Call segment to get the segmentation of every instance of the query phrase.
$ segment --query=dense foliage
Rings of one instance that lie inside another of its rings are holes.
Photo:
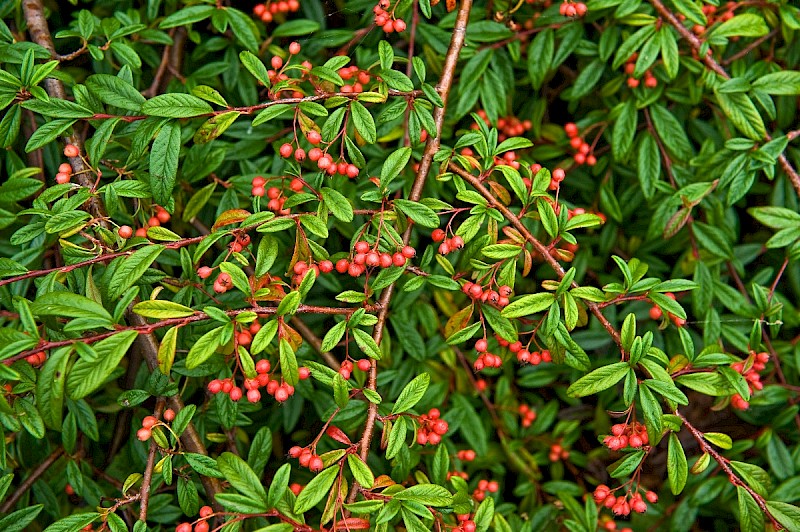
[[[264,4],[206,0],[0,0],[0,445],[0,530],[389,531],[800,530],[800,313],[800,189],[797,112],[800,89],[800,11],[791,0],[518,0],[346,0],[272,0]]]

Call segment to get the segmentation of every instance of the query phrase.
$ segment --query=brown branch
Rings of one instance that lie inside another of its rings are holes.
[[[467,26],[472,5],[472,0],[462,0],[446,57],[442,74],[437,89],[444,105],[434,110],[434,120],[437,134],[429,137],[414,184],[408,198],[412,201],[416,201],[420,198],[434,154],[438,151],[448,96],[453,80],[458,59],[465,40]],[[370,401],[363,433],[359,443],[359,455],[366,463],[378,413],[378,406]],[[373,330],[373,338],[379,346],[383,337],[389,306],[395,286],[394,282],[382,292],[379,302],[380,309],[377,322]],[[367,388],[375,392],[377,384],[377,363],[372,359]],[[354,502],[359,488],[358,483],[354,482],[348,497],[349,502]],[[413,222],[409,220],[409,224],[403,236],[404,245],[409,242]]]
[[[44,13],[44,8],[41,0],[23,0],[22,4],[24,16],[30,34],[33,41],[48,50],[53,58],[58,58]],[[91,170],[85,163],[81,155],[77,157],[69,157],[68,159],[77,182],[82,186],[92,189],[95,185],[91,175]],[[44,82],[48,95],[53,98],[66,99],[66,93],[63,83],[55,78],[47,78]],[[87,210],[105,226],[105,210],[99,198],[92,195],[87,201]],[[75,145],[83,152],[81,139],[76,135],[71,133],[64,136],[65,143]]]
[[[146,522],[150,495],[153,471],[155,464],[155,460],[158,446],[154,438],[150,438],[148,456],[142,482],[142,486],[140,492],[140,506],[139,521]],[[160,418],[164,410],[165,404],[165,398],[159,397],[156,403],[154,414],[155,418]]]
[[[54,451],[38,465],[3,504],[0,508],[0,513],[4,514],[10,511],[20,499],[32,486],[52,465],[64,452],[63,447],[59,447]]]
[[[158,343],[153,333],[139,335],[136,341],[137,348],[141,350],[143,357],[152,373],[158,366]],[[190,422],[180,437],[181,442],[186,451],[197,454],[208,455],[207,450],[192,422]],[[207,497],[216,511],[224,511],[215,498],[215,494],[222,492],[222,485],[219,479],[202,475],[199,475]],[[166,399],[169,406],[177,414],[185,407],[179,393]],[[138,327],[146,326],[146,319],[131,311],[133,307],[129,307],[126,316],[128,321]]]
[[[765,499],[752,489],[747,483],[742,480],[732,468],[726,458],[722,456],[705,440],[701,431],[688,422],[685,416],[676,409],[675,413],[682,421],[702,450],[718,463],[720,467],[728,476],[731,483],[736,486],[744,488],[753,498],[761,510],[770,520],[773,526],[777,531],[785,529],[780,524],[770,513],[766,505]]]
[[[66,346],[78,343],[91,344],[105,339],[125,331],[134,331],[142,335],[148,335],[161,328],[172,326],[182,326],[201,321],[212,319],[208,314],[199,311],[189,317],[170,318],[151,323],[147,323],[144,318],[136,314],[139,320],[127,320],[134,326],[124,327],[90,336],[42,343],[33,348],[4,359],[1,363],[8,364],[37,352]],[[351,307],[329,307],[300,304],[295,312],[300,314],[307,313],[311,314],[344,315],[349,315],[355,312],[359,308]],[[272,315],[276,313],[278,307],[268,307],[254,306],[224,312],[231,318],[246,312],[255,312],[260,315]],[[374,311],[381,308],[380,305],[374,306],[358,307],[364,308],[368,311]]]
[[[559,262],[552,257],[547,247],[542,244],[522,223],[518,216],[495,198],[492,194],[482,183],[479,178],[467,172],[451,162],[448,168],[470,184],[489,202],[490,206],[498,210],[524,237],[553,269],[561,280],[567,274]],[[601,309],[596,303],[589,301],[583,301],[599,321],[620,349],[624,356],[620,334],[602,313]],[[580,287],[574,280],[570,285],[575,288]]]
[[[660,16],[667,20],[676,30],[690,45],[699,56],[700,50],[703,45],[703,41],[688,30],[660,0],[649,0]],[[780,165],[789,178],[799,197],[800,195],[800,176],[788,160],[784,153],[781,153],[778,158]],[[706,65],[710,69],[726,80],[731,78],[730,76],[720,63],[713,57],[713,53],[709,46],[708,52],[703,56],[702,60]],[[770,141],[773,138],[767,133],[764,140]]]
[[[164,83],[164,77],[166,73],[180,70],[180,64],[183,58],[183,48],[186,37],[186,31],[184,27],[170,29],[169,35],[173,40],[172,44],[166,45],[163,51],[160,63],[151,84],[142,94],[147,97],[152,97],[158,94],[162,85],[168,83],[169,79]]]

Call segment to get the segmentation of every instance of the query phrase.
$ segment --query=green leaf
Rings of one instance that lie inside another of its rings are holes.
[[[392,152],[386,159],[382,167],[380,176],[381,190],[385,191],[391,181],[400,175],[407,165],[410,159],[412,153],[410,148],[404,147]]]
[[[769,29],[762,17],[753,13],[745,13],[734,17],[713,28],[710,35],[715,38],[722,37],[731,37],[735,36],[744,37],[760,37],[768,33]]]
[[[738,517],[742,532],[760,532],[764,530],[764,514],[754,499],[743,486],[737,486],[737,494],[739,514]]]
[[[163,245],[150,245],[141,248],[128,257],[122,259],[119,266],[115,271],[114,275],[109,285],[109,298],[114,301],[124,292],[138,281],[144,273],[152,264],[165,248]]]
[[[208,103],[194,95],[179,93],[169,93],[156,96],[143,103],[141,107],[141,112],[150,116],[164,117],[169,118],[188,118],[210,113],[214,111]]]
[[[527,66],[532,85],[535,90],[540,89],[543,84],[553,58],[554,52],[554,30],[547,28],[536,35],[532,41],[528,48],[527,55],[528,59]]]
[[[670,433],[669,440],[667,463],[667,469],[669,482],[672,493],[676,495],[682,492],[688,477],[688,467],[686,457],[682,446],[678,438],[675,433]]]
[[[136,304],[133,308],[134,312],[144,317],[160,319],[177,318],[191,316],[196,312],[193,309],[171,301],[159,300],[148,300]]]
[[[566,393],[572,397],[581,397],[597,393],[617,384],[627,374],[629,367],[627,363],[623,362],[617,362],[598,368],[590,373],[581,378],[570,386]]]
[[[251,295],[251,288],[247,276],[241,268],[232,262],[222,262],[219,266],[221,271],[228,274],[231,278],[233,285],[247,296]]]
[[[795,95],[800,94],[800,72],[791,70],[783,70],[779,72],[775,72],[762,76],[755,80],[752,84],[753,89],[762,91],[772,95]]]
[[[112,316],[101,305],[90,299],[80,295],[67,292],[52,292],[39,296],[30,306],[31,312],[37,316],[52,316],[97,319],[107,321],[110,325],[113,321]]]
[[[304,488],[300,493],[295,502],[293,511],[297,514],[302,514],[311,509],[327,495],[335,480],[340,470],[339,465],[333,465],[317,474]]]
[[[68,347],[51,351],[49,358],[41,369],[36,384],[36,400],[44,422],[47,427],[53,430],[61,430],[65,387],[70,350]]]
[[[94,115],[92,111],[74,102],[56,98],[52,98],[47,101],[33,99],[24,101],[20,106],[31,111],[45,116],[63,118],[72,118],[77,119],[90,117]]]
[[[235,454],[228,452],[224,452],[216,460],[219,471],[223,474],[225,479],[238,491],[244,495],[249,497],[260,506],[263,505],[265,512],[267,507],[267,496],[263,486],[259,478],[245,461]]]
[[[611,142],[613,156],[617,161],[625,160],[630,154],[637,126],[637,112],[635,100],[631,98],[627,102],[622,105],[622,110],[615,123]]]
[[[168,123],[163,126],[153,143],[149,161],[150,181],[150,186],[153,193],[153,200],[162,205],[168,204],[172,197],[172,192],[176,180],[181,144],[181,129],[178,123]]]
[[[47,527],[44,532],[75,532],[80,530],[86,526],[92,523],[100,517],[100,514],[96,512],[87,512],[83,513],[77,513],[56,521]]]
[[[359,133],[368,144],[374,144],[377,138],[377,134],[375,124],[371,114],[364,105],[357,101],[353,101],[350,106],[351,114],[356,131]]]
[[[366,355],[375,360],[380,360],[382,355],[379,347],[371,335],[362,330],[356,328],[351,330],[358,346]]]
[[[43,508],[43,504],[37,504],[14,512],[0,519],[0,529],[4,532],[19,532],[25,529],[37,516]]]
[[[344,335],[347,325],[347,321],[341,321],[328,330],[323,338],[320,348],[320,351],[327,352],[334,348],[340,341]]]
[[[515,318],[538,313],[548,309],[555,299],[554,294],[549,292],[541,292],[541,293],[525,295],[517,299],[504,308],[500,315],[507,318]]]
[[[107,74],[95,74],[86,79],[86,86],[103,102],[109,105],[134,112],[140,112],[142,105],[146,100],[135,88],[135,87],[118,76],[114,76]]]
[[[672,113],[660,104],[654,104],[650,106],[651,117],[655,129],[662,141],[667,151],[680,160],[687,160],[692,157],[693,151],[684,127]]]
[[[790,504],[782,502],[770,501],[766,501],[766,505],[769,512],[776,520],[788,530],[798,530],[800,527],[800,508]]]
[[[291,472],[291,464],[285,463],[277,470],[270,485],[267,498],[268,506],[270,508],[274,508],[283,497],[287,490]]]
[[[320,190],[326,205],[336,218],[344,222],[351,222],[353,219],[353,210],[352,206],[345,196],[333,189],[328,187],[322,187]]]
[[[165,18],[159,25],[160,28],[165,29],[186,25],[201,21],[211,16],[216,10],[214,6],[206,5],[194,5],[182,9]]]
[[[657,445],[661,439],[663,429],[662,418],[663,412],[660,404],[653,394],[647,386],[639,386],[639,405],[642,411],[649,439],[652,445]]]
[[[285,37],[305,35],[313,33],[320,29],[320,24],[314,20],[304,19],[297,19],[284,22],[277,27],[272,34],[273,37]]]
[[[46,145],[54,140],[74,124],[77,121],[73,119],[56,119],[39,126],[26,143],[25,150],[27,154]]]
[[[261,60],[251,52],[247,51],[242,51],[239,55],[240,60],[247,70],[259,81],[267,88],[271,85],[267,69]]]
[[[422,373],[416,377],[405,386],[398,397],[392,410],[392,414],[397,414],[405,412],[412,408],[421,400],[428,388],[430,381],[430,375],[427,373]]]
[[[578,76],[573,83],[572,87],[569,94],[569,99],[575,101],[589,94],[594,88],[602,76],[606,66],[606,62],[598,58],[582,68]]]
[[[100,388],[119,365],[120,361],[124,358],[129,348],[138,335],[136,331],[129,330],[120,332],[93,345],[96,358],[90,362],[80,357],[72,367],[67,378],[67,390],[71,399],[76,400],[83,398]]]
[[[724,113],[730,120],[744,135],[753,140],[761,140],[766,137],[766,131],[764,123],[754,104],[747,94],[743,93],[723,93],[715,90],[715,95]]]
[[[450,506],[453,502],[453,495],[444,487],[432,484],[418,484],[393,494],[396,500],[416,502],[426,506]]]
[[[439,219],[435,212],[424,204],[402,199],[397,199],[393,202],[396,207],[410,218],[415,223],[424,227],[435,228],[439,227]]]
[[[209,331],[200,337],[197,341],[193,343],[187,355],[186,362],[186,368],[192,369],[198,366],[211,357],[219,346],[220,337],[224,326],[220,326]]]
[[[281,368],[281,374],[284,380],[289,384],[295,387],[299,379],[298,374],[298,365],[295,353],[291,346],[285,338],[280,338],[279,345],[279,356]]]
[[[347,459],[348,465],[356,481],[363,487],[367,489],[371,489],[375,481],[374,476],[367,464],[365,464],[356,454],[348,454]]]

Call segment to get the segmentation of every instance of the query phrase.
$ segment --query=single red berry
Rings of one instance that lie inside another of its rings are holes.
[[[445,239],[446,233],[441,229],[434,229],[434,230],[431,235],[432,238],[434,242],[440,242]]]
[[[172,422],[175,418],[176,414],[174,410],[170,409],[166,409],[164,412],[163,416],[166,422]]]
[[[161,223],[167,223],[171,219],[171,215],[165,210],[162,209],[158,210],[156,216]]]
[[[175,532],[192,532],[193,529],[191,524],[186,522],[176,525]]]
[[[57,184],[65,184],[70,182],[70,174],[60,172],[56,174],[55,180]]]
[[[155,425],[158,423],[158,419],[154,416],[146,416],[142,421],[142,427],[146,429],[150,429]]]
[[[292,42],[289,46],[289,53],[293,55],[296,55],[300,53],[301,49],[301,45],[297,42]]]
[[[66,157],[71,158],[77,157],[80,155],[80,151],[78,147],[72,144],[67,144],[65,147],[63,152]]]
[[[394,266],[403,267],[406,263],[407,259],[403,254],[399,253],[395,253],[392,257],[392,262]]]
[[[293,152],[293,150],[292,145],[288,143],[285,143],[280,147],[279,152],[282,157],[287,158],[291,156]]]
[[[229,396],[231,400],[235,402],[240,400],[241,399],[243,395],[243,391],[238,387],[232,387],[232,388],[229,393]]]
[[[141,441],[147,441],[151,436],[151,432],[149,429],[145,428],[140,428],[137,432],[137,438]]]
[[[126,239],[130,238],[133,234],[133,229],[129,226],[125,225],[118,227],[118,234],[121,238]]]
[[[301,380],[305,380],[309,378],[311,373],[308,367],[300,367],[298,370],[298,378]]]
[[[280,69],[283,65],[283,59],[279,56],[273,56],[271,59],[271,63],[272,67],[276,70]]]
[[[313,145],[319,144],[322,140],[321,135],[318,131],[314,130],[310,130],[306,136],[307,140]],[[321,150],[319,150],[320,154],[321,156]],[[310,152],[309,155],[310,157]]]
[[[265,195],[265,191],[264,187],[260,186],[254,186],[251,191],[252,196],[262,197]]]
[[[369,244],[365,241],[361,241],[357,242],[354,248],[357,253],[361,253],[364,254],[368,252],[370,248]]]
[[[663,314],[662,310],[657,306],[652,306],[649,311],[649,315],[652,320],[660,320]]]
[[[401,252],[404,257],[409,258],[413,258],[416,254],[416,250],[412,247],[407,245],[408,246],[404,246]]]

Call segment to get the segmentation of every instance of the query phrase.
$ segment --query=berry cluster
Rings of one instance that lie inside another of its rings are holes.
[[[147,441],[151,437],[153,428],[161,423],[156,416],[146,416],[142,421],[142,426],[137,432],[137,438],[141,441]],[[176,415],[173,409],[166,409],[163,414],[164,420],[170,422],[174,420]]]
[[[175,532],[208,532],[210,528],[208,521],[214,514],[213,509],[207,505],[200,508],[199,512],[200,518],[193,527],[191,523],[185,522],[181,523],[175,528]]]
[[[637,88],[640,84],[640,80],[632,76],[635,70],[635,64],[638,57],[638,53],[634,52],[625,64],[623,69],[628,76],[627,83],[628,87],[633,88]],[[655,88],[659,85],[657,79],[648,68],[644,75],[644,85],[648,88]]]
[[[649,311],[649,315],[651,319],[655,320],[659,320],[663,317],[663,313],[659,306],[653,305]],[[676,327],[681,327],[685,324],[686,320],[670,313],[668,313],[668,318],[673,322]],[[674,294],[670,292],[663,294],[673,300],[677,299]]]
[[[593,493],[593,497],[596,502],[612,510],[614,514],[626,516],[632,511],[639,513],[644,513],[647,509],[647,504],[644,500],[645,497],[651,503],[655,504],[658,500],[658,495],[652,491],[647,491],[644,498],[639,492],[633,493],[629,492],[625,495],[615,496],[612,490],[607,486],[602,484],[597,487]],[[606,530],[614,530],[616,526],[610,528]]]
[[[502,359],[499,355],[493,354],[488,352],[488,341],[483,337],[476,342],[475,347],[478,356],[473,365],[475,371],[480,371],[486,368],[493,368],[491,367],[499,368],[502,364]]]
[[[503,347],[508,347],[509,350],[516,355],[518,361],[523,364],[528,363],[534,365],[538,365],[543,362],[549,363],[553,360],[549,350],[535,351],[530,351],[527,347],[523,348],[522,343],[519,341],[511,343],[499,336],[496,336],[499,344]]]
[[[320,456],[316,454],[309,448],[302,448],[299,446],[292,446],[289,451],[289,456],[293,458],[297,458],[302,467],[306,467],[313,472],[321,471],[323,467],[323,461]]]
[[[359,93],[363,92],[364,88],[371,80],[371,76],[367,71],[361,70],[356,65],[350,65],[352,66],[340,68],[338,72],[341,78],[346,81],[352,80],[352,83],[343,85],[339,90],[343,93]]]
[[[397,3],[390,13],[387,9],[391,6],[390,0],[380,0],[377,5],[373,8],[375,26],[381,27],[384,32],[388,34],[394,32],[403,32],[406,28],[406,22],[400,18],[395,18],[394,12],[397,6]]]
[[[251,237],[245,233],[237,234],[232,242],[228,246],[231,251],[237,253],[241,253],[244,248],[248,246],[251,242]]]
[[[761,390],[764,386],[759,372],[764,370],[769,359],[769,354],[765,352],[756,353],[751,351],[746,360],[734,363],[731,366],[734,371],[743,375],[748,385],[751,395],[756,390]],[[749,407],[749,402],[744,400],[738,393],[731,396],[731,406],[736,409],[741,410],[747,410]]]
[[[147,222],[147,227],[141,227],[136,230],[135,235],[138,237],[147,237],[147,231],[148,227],[157,227],[170,221],[171,217],[170,213],[165,209],[159,205],[155,205],[155,214],[150,217]]]
[[[554,192],[560,188],[561,181],[562,183],[566,176],[565,170],[561,168],[557,168],[552,171],[551,176],[551,180],[548,189]]]
[[[476,452],[471,449],[466,449],[464,450],[458,450],[456,456],[458,460],[469,462],[476,460]]]
[[[502,308],[508,305],[510,302],[509,298],[512,293],[512,288],[506,285],[501,286],[495,291],[489,286],[484,287],[479,284],[468,281],[462,287],[462,292],[475,301],[479,301],[483,303],[487,303]]]
[[[359,369],[361,371],[366,372],[371,369],[371,364],[370,359],[361,359],[357,361],[355,366],[351,360],[346,360],[341,363],[340,367],[339,372],[345,380],[349,380],[351,376],[354,369],[355,368]]]
[[[558,443],[551,444],[550,450],[548,455],[548,459],[552,462],[556,462],[560,460],[566,460],[569,458],[570,454],[569,450],[565,449],[562,445]]]
[[[523,136],[526,132],[532,128],[532,122],[529,120],[521,120],[513,115],[498,118],[497,123],[497,129],[499,130],[498,139],[501,142],[510,137],[516,137]],[[477,110],[477,115],[484,121],[487,126],[492,126],[487,114],[483,109]],[[478,129],[478,124],[472,124],[471,129]]]
[[[518,408],[518,412],[522,418],[521,425],[526,428],[530,427],[537,417],[537,412],[529,406],[525,404],[521,404]]]
[[[573,2],[570,0],[565,0],[559,7],[559,12],[562,16],[571,17],[581,17],[585,15],[587,11],[587,7],[584,3],[580,2]]]
[[[594,166],[597,162],[596,158],[592,152],[592,148],[579,134],[578,126],[574,123],[567,123],[564,127],[565,132],[569,138],[571,147],[577,151],[573,157],[576,164],[581,165],[586,164],[589,166]]]
[[[707,28],[720,21],[724,22],[734,17],[734,11],[737,6],[737,2],[730,1],[724,6],[724,11],[718,14],[717,10],[722,8],[712,5],[703,5],[701,9],[706,16],[707,21],[707,25],[696,24],[692,26],[692,32],[699,36],[705,33]],[[686,20],[685,14],[677,14],[678,19],[682,22]]]
[[[477,529],[477,525],[470,514],[459,514],[457,518],[460,524],[456,527],[452,529],[452,532],[475,532]]]
[[[456,235],[450,238],[445,238],[446,234],[444,230],[436,228],[432,233],[431,236],[434,242],[440,243],[438,248],[438,252],[443,255],[445,255],[463,248],[464,244],[463,237]]]
[[[473,498],[477,501],[483,501],[488,493],[496,493],[499,489],[499,485],[497,481],[488,481],[483,479],[478,482],[478,486],[473,492]]]
[[[62,163],[59,165],[58,172],[55,178],[56,183],[61,184],[69,183],[71,178],[72,168],[69,163]],[[69,145],[73,147],[75,146]]]
[[[649,438],[645,426],[637,422],[616,424],[611,427],[612,434],[607,436],[603,440],[603,444],[611,450],[620,450],[629,446],[633,448],[638,448],[649,444]]]
[[[27,362],[32,366],[37,367],[42,365],[47,359],[47,354],[43,351],[39,351],[41,352],[34,353],[25,357],[26,362]]]
[[[297,12],[299,10],[300,6],[299,0],[282,0],[278,1],[269,1],[265,3],[256,4],[253,9],[254,15],[259,18],[265,23],[269,23],[273,21],[274,15],[281,13]]]
[[[336,271],[343,274],[346,273],[353,277],[358,277],[365,272],[367,267],[374,267],[387,268],[391,266],[404,267],[408,260],[416,255],[416,250],[412,247],[407,245],[398,251],[392,254],[385,252],[380,252],[377,247],[377,242],[375,247],[371,247],[369,243],[363,240],[356,243],[354,247],[354,253],[351,260],[343,258],[338,260],[335,265]]]
[[[420,424],[417,434],[417,443],[420,445],[427,445],[425,444],[438,445],[441,441],[441,437],[447,433],[449,427],[447,421],[440,418],[440,411],[436,408],[431,408],[428,413],[420,415],[418,419]]]
[[[598,521],[599,526],[601,529],[609,531],[609,532],[617,530],[618,525],[611,517],[603,515]],[[633,532],[633,529],[629,527],[624,527],[619,530],[619,532]]]
[[[282,383],[278,380],[270,378],[271,363],[267,360],[263,359],[257,362],[255,366],[257,377],[252,379],[244,378],[243,385],[246,390],[246,397],[249,402],[254,403],[261,401],[261,393],[258,388],[265,387],[268,394],[274,397],[279,403],[283,403],[294,394],[295,388],[287,383]],[[209,392],[213,394],[221,393],[228,394],[231,400],[238,401],[243,397],[244,393],[242,389],[236,385],[232,378],[216,379],[209,382],[207,386]],[[301,366],[298,370],[299,380],[306,380],[310,375],[310,369]],[[247,337],[248,343],[253,329],[252,325]]]

